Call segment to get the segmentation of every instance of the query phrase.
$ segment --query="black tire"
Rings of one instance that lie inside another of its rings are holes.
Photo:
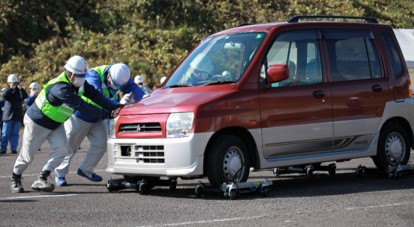
[[[149,194],[149,193],[151,189],[150,185],[147,183],[139,183],[138,186],[139,192],[141,195],[145,195]]]
[[[269,193],[270,189],[269,186],[266,186],[262,188],[262,195],[263,197],[267,197]]]
[[[358,166],[356,170],[355,169],[355,174],[357,177],[361,177],[365,175],[366,167],[364,166]]]
[[[206,169],[207,174],[210,184],[214,186],[220,186],[223,182],[230,183],[235,181],[240,182],[245,182],[249,176],[249,172],[250,162],[247,151],[247,148],[245,144],[239,137],[232,135],[226,135],[218,138],[213,144],[208,152]]]
[[[202,196],[203,192],[203,187],[199,185],[197,185],[195,189],[195,196],[198,198]]]
[[[176,190],[177,185],[177,181],[171,181],[169,184],[169,188],[170,192],[175,192]]]
[[[330,176],[334,176],[336,173],[336,169],[331,169],[328,171],[329,175]]]
[[[328,165],[329,171],[328,169],[329,176],[334,176],[336,173],[336,165],[334,164],[330,164]]]
[[[275,168],[273,169],[273,173],[275,176],[279,176],[281,171],[281,169],[279,168]]]
[[[236,199],[238,194],[237,190],[235,189],[231,189],[229,193],[229,199],[232,200]]]
[[[116,190],[115,186],[113,185],[112,180],[108,180],[107,185],[106,183],[106,187],[108,191],[108,192],[112,192]]]
[[[386,173],[389,166],[406,165],[410,157],[410,146],[408,136],[406,132],[400,125],[396,124],[388,124],[382,131],[379,138],[377,151],[377,155],[372,158],[376,166],[381,173]]]
[[[314,168],[311,166],[306,166],[305,168],[305,172],[307,176],[313,176]]]

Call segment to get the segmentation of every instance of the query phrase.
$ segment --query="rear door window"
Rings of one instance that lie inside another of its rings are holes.
[[[381,70],[378,54],[375,47],[374,36],[370,31],[338,30],[328,30],[324,31],[328,49],[329,61],[332,82],[345,81],[362,80],[367,79],[382,78],[383,74]]]

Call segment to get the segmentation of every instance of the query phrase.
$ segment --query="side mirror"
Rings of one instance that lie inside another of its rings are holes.
[[[268,83],[272,83],[279,82],[285,80],[289,78],[289,69],[287,65],[285,64],[273,64],[275,65],[271,65],[267,71],[268,79]]]

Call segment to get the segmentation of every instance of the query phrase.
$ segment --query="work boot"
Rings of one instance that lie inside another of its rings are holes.
[[[32,185],[31,188],[36,191],[47,192],[52,192],[54,189],[54,185],[50,183],[47,182],[47,179],[50,174],[50,171],[42,171],[38,177],[38,181],[37,179]]]
[[[10,185],[12,193],[23,193],[24,191],[24,190],[21,183],[21,175],[16,175],[14,172],[12,175],[11,181],[11,185]]]

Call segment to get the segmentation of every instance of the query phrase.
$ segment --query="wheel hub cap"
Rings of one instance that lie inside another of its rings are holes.
[[[229,149],[224,158],[223,165],[224,172],[227,179],[227,180],[232,181],[234,177],[237,173],[239,171],[243,171],[241,170],[242,164],[242,160],[240,156],[240,153],[235,149]],[[243,173],[239,173],[239,176],[243,175],[241,174]]]
[[[402,160],[405,149],[405,147],[402,141],[398,135],[392,135],[387,139],[386,146],[386,150],[387,156],[390,161],[395,163]]]

